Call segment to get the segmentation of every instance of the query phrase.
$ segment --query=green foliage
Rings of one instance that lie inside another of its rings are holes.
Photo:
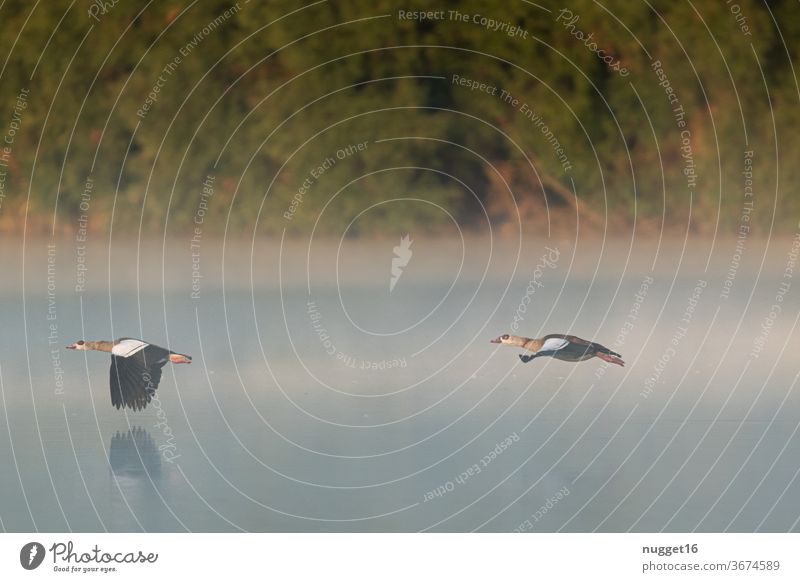
[[[5,135],[20,89],[30,93],[15,142],[0,215],[0,226],[16,228],[25,209],[45,227],[73,229],[83,213],[96,230],[150,231],[194,229],[205,177],[214,176],[214,190],[203,223],[206,230],[280,234],[305,232],[365,234],[389,230],[452,229],[452,221],[485,228],[484,207],[496,221],[513,220],[517,208],[534,223],[547,210],[574,216],[573,184],[583,212],[627,222],[640,219],[684,225],[691,211],[693,229],[735,228],[742,206],[744,150],[755,151],[756,203],[754,226],[795,226],[800,202],[783,191],[800,180],[798,136],[797,36],[800,20],[795,3],[737,0],[735,15],[729,3],[636,2],[576,0],[565,4],[467,0],[432,3],[356,0],[307,4],[286,1],[231,4],[225,1],[136,3],[118,2],[93,19],[87,12],[95,3],[5,1],[0,9],[0,54],[6,58],[0,85],[0,134]],[[688,186],[675,104],[684,107],[698,182]],[[399,10],[444,10],[445,19],[424,22],[399,18]],[[671,103],[651,64],[659,60],[679,101]],[[516,35],[490,29],[474,20],[476,14],[520,29]],[[497,88],[493,95],[453,83],[453,74]],[[629,72],[623,76],[598,57],[601,48]],[[565,7],[580,18],[570,27],[558,14]],[[89,176],[94,184],[87,213],[85,187]],[[339,158],[336,153],[360,143],[366,146]],[[448,9],[467,15],[467,22],[450,17]],[[329,159],[335,160],[315,178],[313,173]],[[593,49],[576,34],[592,35]],[[500,99],[501,89],[519,102]]]

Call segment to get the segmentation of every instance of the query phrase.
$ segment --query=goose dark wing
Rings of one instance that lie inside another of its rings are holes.
[[[145,358],[112,355],[112,361],[110,369],[110,386],[112,403],[117,409],[127,406],[136,411],[146,408],[157,388],[161,378],[161,369],[165,362],[154,361],[148,366]]]
[[[618,356],[620,355],[600,344],[583,339],[572,335],[552,334],[545,337],[545,339],[552,338],[559,338],[564,339],[575,345],[575,349],[578,350],[578,346],[580,346],[593,352],[599,352]]]

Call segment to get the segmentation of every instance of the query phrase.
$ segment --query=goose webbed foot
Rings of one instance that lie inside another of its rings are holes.
[[[527,363],[536,357],[533,355],[527,355],[519,354],[520,359],[523,363]]]

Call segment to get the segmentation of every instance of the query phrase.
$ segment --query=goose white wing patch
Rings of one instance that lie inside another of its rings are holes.
[[[127,339],[121,341],[112,347],[112,354],[122,357],[129,357],[139,352],[149,345],[147,343],[140,340],[131,339]]]
[[[569,341],[561,338],[548,338],[543,344],[539,351],[554,351],[565,348],[569,343]]]

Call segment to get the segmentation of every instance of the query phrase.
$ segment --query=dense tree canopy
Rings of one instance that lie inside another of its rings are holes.
[[[0,128],[6,148],[0,167],[0,227],[18,229],[24,216],[40,228],[73,231],[84,216],[92,228],[132,230],[191,229],[199,210],[207,229],[254,229],[262,233],[309,231],[318,219],[321,232],[375,233],[388,225],[445,228],[452,220],[481,229],[486,225],[484,210],[493,221],[513,224],[519,211],[526,224],[575,220],[577,209],[585,224],[612,222],[736,230],[745,201],[753,201],[752,226],[795,228],[800,211],[797,121],[800,101],[796,65],[800,18],[794,2],[648,0],[599,2],[445,1],[439,3],[349,0],[312,3],[204,0],[199,2],[31,2],[8,0],[0,5]],[[745,193],[749,159],[752,163],[752,197]],[[417,205],[383,203],[396,198],[421,199]],[[203,183],[211,177],[213,195],[203,197]]]

